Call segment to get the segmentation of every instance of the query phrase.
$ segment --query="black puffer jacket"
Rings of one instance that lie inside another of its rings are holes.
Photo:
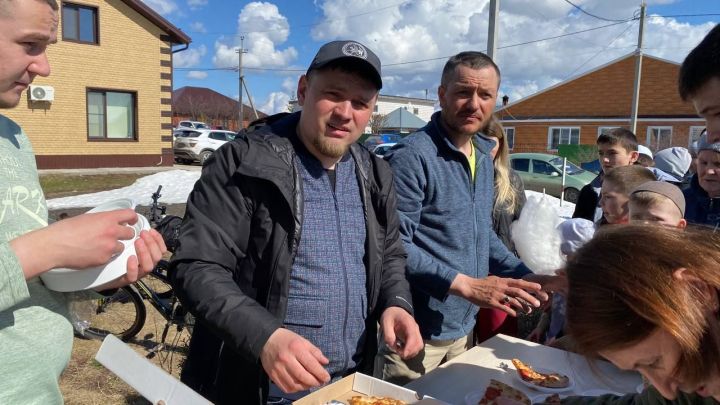
[[[690,186],[683,191],[686,203],[685,216],[684,216],[688,223],[709,226],[715,228],[720,227],[720,198],[711,198],[705,190],[700,186],[697,174],[695,174],[690,181]]]
[[[265,404],[268,381],[259,360],[261,352],[270,335],[281,326],[286,315],[290,273],[301,233],[303,209],[302,182],[295,165],[295,130],[299,117],[297,112],[248,134],[242,134],[216,151],[205,167],[189,198],[177,248],[171,264],[173,283],[182,302],[224,342],[217,378],[218,403]],[[399,237],[393,176],[387,163],[371,154],[361,146],[353,144],[349,151],[354,157],[365,212],[367,237],[365,258],[368,298],[367,337],[376,336],[376,325],[383,310],[390,306],[399,306],[412,313],[410,289],[405,276],[405,254]],[[376,339],[367,338],[359,371],[371,372],[377,345]]]

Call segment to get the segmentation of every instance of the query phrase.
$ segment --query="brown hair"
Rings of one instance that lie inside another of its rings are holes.
[[[669,333],[681,348],[681,356],[674,372],[688,384],[695,383],[720,369],[720,327],[717,319],[707,317],[708,299],[704,287],[709,286],[716,294],[720,285],[720,240],[717,235],[700,229],[679,230],[671,227],[628,224],[603,228],[569,260],[566,266],[569,284],[569,293],[567,299],[567,330],[573,337],[581,354],[595,357],[602,351],[623,349],[638,343],[659,329]],[[679,280],[672,274],[679,268],[686,268],[688,273],[705,284],[686,278]]]
[[[596,144],[605,144],[614,145],[618,144],[626,150],[627,152],[638,151],[638,143],[635,134],[630,130],[623,128],[613,128],[613,129],[597,137]]]
[[[500,71],[498,67],[490,57],[484,53],[475,51],[464,51],[466,52],[461,52],[449,58],[449,59],[444,66],[441,77],[441,86],[446,86],[448,85],[458,66],[465,66],[477,70],[492,67],[497,75],[498,79],[498,88],[499,88],[501,77]]]
[[[509,148],[503,127],[497,118],[493,115],[487,125],[483,132],[488,136],[497,140],[499,147],[493,162],[495,171],[494,185],[495,191],[495,201],[494,205],[495,209],[500,209],[510,213],[514,213],[520,200],[517,197],[518,190],[515,190],[511,181],[510,174]]]
[[[656,179],[655,175],[648,169],[642,166],[636,165],[629,166],[624,166],[613,168],[604,175],[603,182],[611,182],[619,188],[622,194],[629,195],[632,190],[641,185],[649,181],[655,181]]]

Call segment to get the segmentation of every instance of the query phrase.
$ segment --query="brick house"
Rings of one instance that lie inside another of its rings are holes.
[[[178,126],[179,121],[187,120],[204,122],[213,128],[221,127],[226,130],[239,131],[238,123],[239,111],[238,101],[208,88],[186,86],[174,91],[172,95],[173,114],[172,123],[174,127]],[[247,127],[249,123],[256,119],[251,107],[243,103],[243,127]],[[263,118],[268,115],[258,110],[258,118]]]
[[[540,152],[555,153],[559,144],[594,144],[597,137],[603,131],[616,127],[630,128],[630,121],[636,56],[632,53],[578,76],[557,84],[539,92],[496,109],[496,114],[506,129],[513,145],[513,152]],[[687,146],[697,138],[704,127],[704,122],[696,113],[692,105],[681,100],[677,90],[677,80],[680,64],[648,55],[643,55],[638,115],[636,134],[639,142],[656,151],[672,146]]]
[[[139,0],[82,0],[78,2],[61,1],[58,44],[49,46],[47,52],[52,70],[50,77],[37,77],[27,96],[17,108],[2,112],[22,126],[33,144],[38,165],[40,169],[59,168],[131,167],[173,164],[171,110],[173,52],[186,49],[192,39]],[[174,45],[185,45],[174,50]]]

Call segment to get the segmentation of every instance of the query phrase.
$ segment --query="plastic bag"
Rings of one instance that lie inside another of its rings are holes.
[[[537,274],[553,275],[555,271],[563,266],[564,260],[560,253],[561,236],[556,226],[562,221],[559,215],[559,210],[549,200],[545,195],[539,196],[531,195],[524,206],[519,219],[511,224],[511,236],[521,260],[532,270]]]
[[[95,314],[97,308],[99,296],[95,294],[86,292],[74,292],[70,293],[65,293],[66,301],[70,317],[70,320],[76,332],[82,336],[85,336],[85,332],[90,326],[90,320]]]

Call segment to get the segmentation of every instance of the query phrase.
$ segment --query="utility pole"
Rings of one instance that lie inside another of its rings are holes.
[[[635,135],[637,126],[637,120],[641,80],[642,58],[643,39],[646,8],[645,0],[642,0],[639,25],[638,45],[635,54],[636,58],[634,86],[630,129]]]
[[[240,48],[236,52],[239,56],[239,66],[238,64],[239,80],[238,84],[239,92],[239,130],[244,129],[243,110],[243,85],[244,81],[243,72],[243,55],[246,51],[244,48],[244,36],[240,36],[241,41]]]
[[[487,53],[490,58],[497,64],[496,55],[497,47],[496,43],[498,34],[498,28],[497,21],[498,23],[499,6],[500,0],[490,0],[489,13],[488,41],[487,48]]]

